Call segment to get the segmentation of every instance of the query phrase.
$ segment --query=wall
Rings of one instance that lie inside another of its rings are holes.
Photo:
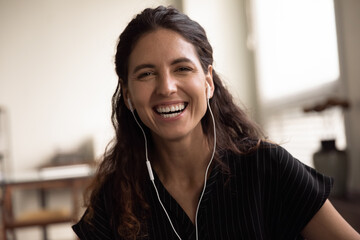
[[[12,1],[0,0],[0,106],[6,110],[11,139],[9,149],[8,170],[21,171],[30,169],[44,162],[57,151],[69,151],[86,138],[90,137],[94,138],[96,155],[100,155],[112,135],[112,129],[110,121],[110,100],[117,83],[113,62],[114,49],[118,36],[127,23],[133,16],[146,6],[168,5],[171,1],[111,0],[107,1],[91,0],[69,0],[59,1],[37,0],[16,0]]]
[[[346,120],[346,130],[349,153],[350,160],[349,167],[349,187],[351,191],[356,191],[360,192],[360,177],[359,173],[360,169],[360,127],[359,123],[360,115],[360,96],[359,92],[360,88],[360,70],[359,66],[360,58],[360,50],[359,46],[360,40],[360,30],[359,26],[360,22],[360,1],[356,0],[335,0],[336,14],[338,22],[338,34],[340,51],[341,69],[342,79],[346,89],[346,93],[351,105],[350,109],[345,116]]]
[[[105,1],[95,0],[30,0],[0,0],[0,107],[6,111],[7,129],[10,136],[6,145],[6,171],[19,172],[31,170],[48,160],[56,151],[70,151],[88,137],[94,138],[95,156],[100,156],[113,133],[110,118],[110,100],[117,83],[117,78],[114,71],[113,57],[118,36],[131,18],[146,6],[168,5],[173,4],[181,7],[181,1],[175,0],[109,0]],[[26,191],[26,198],[20,198],[15,207],[19,210],[36,208],[36,194]],[[51,228],[50,235],[51,239],[72,239],[72,233],[68,224],[55,228]],[[40,239],[40,232],[29,228],[19,232],[18,239]],[[60,194],[51,195],[52,204],[56,205],[56,201],[66,205],[68,201]]]
[[[253,66],[253,58],[252,54],[247,48],[247,27],[248,20],[246,17],[246,4],[247,0],[227,0],[226,2],[214,0],[199,0],[195,1],[187,0],[183,0],[183,4],[184,12],[188,14],[191,18],[200,23],[206,31],[214,52],[214,68],[236,99],[238,103],[248,109],[250,115],[256,116],[255,110],[256,108],[256,99],[255,84]]]

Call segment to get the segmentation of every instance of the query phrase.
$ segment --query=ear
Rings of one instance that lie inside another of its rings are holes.
[[[120,79],[121,84],[122,88],[122,95],[124,99],[124,102],[127,108],[131,111],[132,111],[133,105],[133,103],[131,107],[129,104],[129,100],[131,103],[131,98],[130,93],[127,86],[124,85],[122,79]]]
[[[212,65],[209,65],[208,67],[208,71],[206,75],[206,92],[209,99],[212,98],[215,88],[213,80],[212,67]]]

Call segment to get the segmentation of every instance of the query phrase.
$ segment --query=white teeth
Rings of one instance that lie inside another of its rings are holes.
[[[181,114],[181,112],[179,112],[177,113],[163,114],[161,114],[162,117],[167,118],[171,118],[177,116]]]
[[[185,108],[185,104],[184,103],[180,103],[180,104],[169,106],[164,107],[164,106],[157,107],[156,110],[157,112],[163,115],[165,114],[168,115],[176,114],[176,115],[180,114],[176,111],[181,111]],[[175,112],[177,113],[174,113]]]

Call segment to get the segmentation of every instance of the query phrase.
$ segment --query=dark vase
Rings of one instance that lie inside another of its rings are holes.
[[[313,158],[315,169],[321,173],[325,175],[333,177],[334,181],[334,185],[330,195],[334,197],[345,197],[347,192],[347,155],[345,151],[338,150],[335,144],[335,140],[322,140],[321,143],[321,149],[313,154]]]

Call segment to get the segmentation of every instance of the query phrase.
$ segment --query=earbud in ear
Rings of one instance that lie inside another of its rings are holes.
[[[206,89],[206,93],[208,100],[211,96],[211,88],[208,82],[206,82],[207,86]]]
[[[127,102],[128,100],[128,105],[132,113],[134,111],[130,98],[128,98]]]

